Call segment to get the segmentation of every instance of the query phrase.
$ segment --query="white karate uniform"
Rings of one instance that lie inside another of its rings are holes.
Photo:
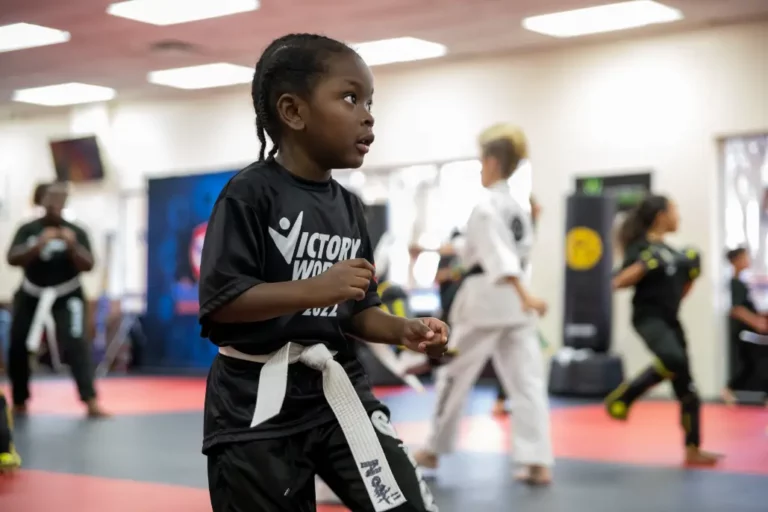
[[[467,277],[459,290],[451,308],[449,320],[452,330],[450,344],[459,354],[447,364],[438,369],[436,378],[437,404],[426,449],[435,454],[449,453],[453,449],[466,399],[489,358],[511,402],[514,427],[512,437],[514,459],[520,464],[551,466],[554,462],[550,435],[548,398],[544,380],[544,364],[538,337],[535,314],[523,310],[520,296],[512,285],[503,282],[505,277],[517,276],[528,286],[528,260],[534,237],[532,220],[529,212],[513,198],[506,182],[499,182],[488,189],[488,194],[473,210],[458,254],[465,269],[479,264],[484,272]]]

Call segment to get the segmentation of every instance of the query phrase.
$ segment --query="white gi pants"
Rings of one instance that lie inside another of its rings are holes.
[[[435,454],[451,453],[455,446],[459,425],[467,398],[489,358],[504,389],[511,401],[513,429],[512,434],[513,457],[518,464],[551,466],[554,462],[551,440],[548,397],[544,381],[544,364],[535,323],[530,323],[522,326],[493,328],[472,326],[464,324],[456,324],[451,335],[454,339],[452,345],[459,353],[447,364],[437,369],[436,387],[437,399],[426,449]]]

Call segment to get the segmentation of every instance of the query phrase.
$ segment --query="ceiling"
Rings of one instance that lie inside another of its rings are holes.
[[[577,39],[554,39],[521,29],[521,19],[527,16],[601,4],[609,1],[591,0],[263,0],[259,11],[177,25],[160,27],[111,16],[105,13],[110,0],[0,0],[0,25],[24,22],[70,31],[72,39],[67,43],[0,54],[0,114],[11,115],[48,109],[9,102],[13,90],[75,81],[115,88],[122,99],[179,96],[195,94],[146,83],[146,75],[149,71],[224,61],[244,65],[254,65],[262,49],[273,39],[290,32],[319,32],[350,42],[361,42],[401,36],[413,36],[445,44],[449,50],[449,58],[463,58],[480,54],[529,50],[558,45],[571,45],[584,41],[630,37],[650,31],[681,31],[714,24],[734,23],[768,16],[768,0],[662,0],[668,5],[681,9],[685,16],[683,21],[658,27]],[[180,41],[190,46],[186,50],[158,50],[152,48],[163,41]]]

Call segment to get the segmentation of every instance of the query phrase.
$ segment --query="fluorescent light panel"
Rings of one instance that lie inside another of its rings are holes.
[[[3,26],[0,26],[0,53],[67,42],[71,39],[68,32],[42,26],[25,23],[17,23]]]
[[[447,52],[447,47],[441,44],[411,37],[403,37],[360,43],[351,45],[369,66],[373,66],[412,61],[422,60],[443,57]]]
[[[258,10],[260,4],[259,0],[130,0],[111,4],[107,7],[107,14],[149,24],[161,26],[179,24]]]
[[[116,94],[114,89],[98,86],[79,83],[66,83],[57,85],[42,87],[18,90],[13,93],[12,101],[48,106],[60,106],[108,101],[114,98]]]
[[[678,10],[651,0],[636,0],[599,6],[525,18],[522,23],[524,28],[531,31],[555,37],[564,38],[629,29],[649,25],[676,21],[683,18],[682,13]]]
[[[150,83],[171,87],[190,90],[211,88],[249,83],[253,80],[254,68],[225,63],[214,63],[205,65],[163,70],[150,72],[147,78]]]

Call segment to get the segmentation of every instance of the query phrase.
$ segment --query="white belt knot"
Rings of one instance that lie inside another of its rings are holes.
[[[238,359],[265,364],[260,372],[256,404],[250,427],[257,426],[276,416],[281,411],[286,391],[289,365],[298,362],[321,372],[323,380],[323,392],[344,434],[370,498],[376,512],[384,512],[404,504],[406,500],[399,488],[368,415],[344,368],[332,358],[334,354],[323,344],[317,344],[307,347],[289,342],[278,351],[266,356],[255,356],[242,353],[231,347],[220,347],[220,354]]]
[[[298,361],[311,368],[321,372],[325,371],[329,362],[334,361],[332,354],[325,345],[317,344],[304,349],[298,357]]]

